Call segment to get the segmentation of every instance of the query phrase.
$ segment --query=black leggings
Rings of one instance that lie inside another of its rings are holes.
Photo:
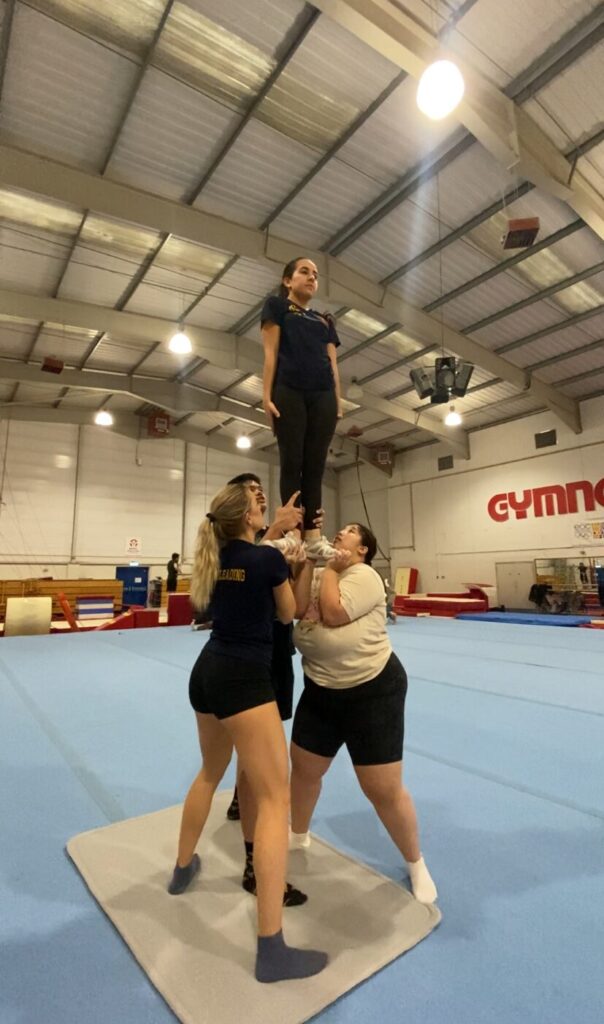
[[[312,529],[314,519],[321,504],[321,484],[330,443],[334,433],[337,419],[337,402],[334,390],[312,391],[297,390],[278,383],[274,389],[272,399],[280,414],[274,421],[280,456],[280,492],[282,503],[286,502],[296,490],[301,490],[300,502],[305,508],[304,529]]]

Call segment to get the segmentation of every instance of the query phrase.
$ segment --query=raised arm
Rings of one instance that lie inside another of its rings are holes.
[[[310,602],[312,582],[315,565],[312,561],[306,561],[302,566],[293,584],[293,590],[296,604],[295,617],[299,619],[303,618],[306,612]]]
[[[276,617],[282,624],[286,625],[292,622],[296,609],[296,602],[290,581],[286,580],[281,584],[273,588],[273,593],[275,604]]]
[[[266,321],[261,329],[264,352],[263,385],[263,407],[271,428],[274,432],[274,418],[279,418],[280,414],[272,400],[272,391],[276,371],[280,340],[280,326],[270,321]]]

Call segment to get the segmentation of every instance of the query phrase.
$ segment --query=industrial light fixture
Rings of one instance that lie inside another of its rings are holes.
[[[449,60],[439,60],[426,67],[420,79],[416,96],[416,100],[420,111],[433,120],[441,120],[450,114],[458,105],[464,95],[465,83],[461,72],[455,63]]]
[[[95,424],[101,426],[112,426],[114,421],[112,414],[106,410],[99,410],[95,415],[94,420]]]
[[[347,389],[346,394],[346,398],[351,401],[356,402],[361,400],[363,396],[363,389],[359,384],[357,378],[353,377],[350,384]]]
[[[178,331],[170,338],[168,345],[169,348],[172,353],[180,355],[185,355],[191,353],[192,349],[191,341],[187,334],[185,333],[183,325],[181,324]]]
[[[450,426],[456,426],[460,425],[462,421],[462,417],[459,413],[455,411],[455,407],[452,405],[444,420],[445,425]]]
[[[435,360],[434,369],[432,373],[423,368],[410,371],[410,378],[420,399],[430,398],[431,404],[446,404],[453,396],[462,398],[465,394],[474,368],[472,364],[464,362],[453,357],[443,356]]]
[[[246,450],[251,448],[252,444],[251,439],[246,435],[239,435],[236,440],[236,445],[238,449]]]

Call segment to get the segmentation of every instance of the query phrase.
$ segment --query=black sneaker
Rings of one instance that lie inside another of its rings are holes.
[[[227,819],[231,821],[240,821],[240,814],[239,807],[237,790],[235,789],[233,797],[231,803],[228,808],[226,814]]]

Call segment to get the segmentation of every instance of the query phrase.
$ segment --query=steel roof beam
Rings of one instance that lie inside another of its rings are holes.
[[[52,197],[70,205],[76,204],[120,218],[164,230],[168,228],[182,237],[257,260],[281,265],[297,255],[300,249],[299,243],[272,237],[265,233],[184,205],[39,156],[0,145],[0,180]],[[524,389],[526,382],[521,370],[451,328],[441,327],[440,321],[323,253],[307,253],[316,261],[325,282],[325,299],[358,310],[378,320],[403,324],[406,331],[421,341],[438,344],[442,341],[451,351]],[[568,402],[568,415],[574,417],[575,429],[579,430],[578,405]],[[559,397],[552,395],[553,407],[560,408]],[[112,311],[104,310],[103,316],[109,317]]]
[[[155,339],[167,344],[174,325],[169,321],[69,300],[63,300],[0,290],[0,313],[27,318],[41,319],[91,329],[101,329],[118,337],[146,341]],[[208,360],[214,366],[255,374],[262,373],[263,357],[261,347],[248,339],[229,333],[191,326],[187,328],[196,355]],[[413,413],[368,391],[364,396],[363,406],[380,412],[385,416],[413,423]],[[463,431],[458,434],[447,431],[438,420],[430,418],[426,429],[431,429],[443,440],[448,441],[460,452],[468,452]],[[125,381],[127,375],[106,375],[91,371],[82,371],[90,382],[105,377],[117,383]],[[2,367],[27,365],[8,360],[0,360]],[[253,421],[266,425],[263,413],[258,413],[259,419]],[[67,382],[66,374],[78,371],[62,371],[61,382]],[[40,381],[39,370],[30,366],[36,375],[35,379]],[[161,404],[157,396],[153,399],[147,396],[140,396]],[[344,389],[348,382],[343,378],[342,383]],[[238,412],[228,409],[234,416]],[[142,381],[150,378],[137,377]]]
[[[571,205],[600,237],[604,237],[604,188],[597,190],[563,156],[540,128],[519,105],[591,48],[604,36],[604,4],[594,11],[503,91],[458,58],[454,57],[466,78],[466,93],[455,114],[476,139],[500,162]],[[335,21],[414,77],[419,78],[425,68],[442,52],[439,41],[399,8],[386,0],[316,0],[315,5]],[[377,222],[395,203],[396,188],[407,196],[410,183],[404,179],[380,197],[330,240],[326,249],[336,255]],[[426,172],[425,163],[415,170],[419,185],[438,171],[435,165]],[[455,143],[452,154],[459,155],[459,146],[467,148],[474,141],[465,135]]]

